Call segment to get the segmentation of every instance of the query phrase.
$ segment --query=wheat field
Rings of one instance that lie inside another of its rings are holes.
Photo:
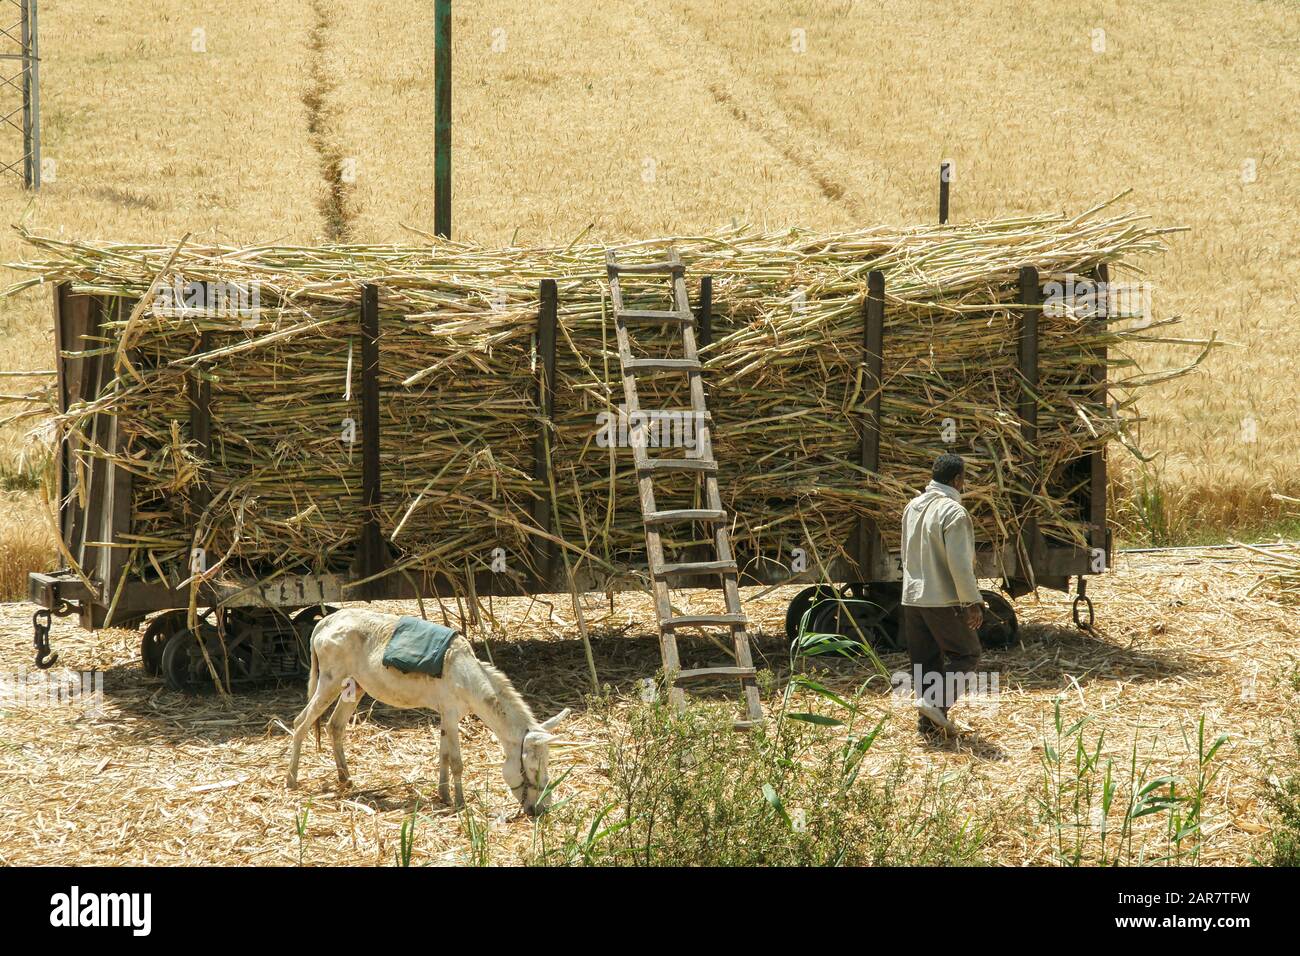
[[[488,0],[454,10],[454,234],[483,244],[565,242],[584,232],[597,239],[690,233],[736,222],[828,228],[933,220],[939,162],[954,163],[953,218],[968,219],[1041,211],[1079,211],[1130,188],[1121,205],[1187,228],[1162,260],[1148,263],[1158,313],[1184,315],[1188,335],[1216,335],[1227,343],[1195,374],[1171,384],[1147,403],[1142,444],[1159,455],[1147,468],[1165,522],[1186,534],[1264,529],[1278,516],[1270,492],[1300,493],[1289,459],[1296,435],[1300,294],[1293,281],[1300,240],[1293,183],[1300,153],[1300,26],[1291,0],[1196,0],[1126,4],[975,0],[954,17],[950,4],[912,0],[801,2],[530,4]],[[5,221],[65,235],[121,240],[213,237],[236,242],[407,239],[433,222],[432,5],[292,0],[272,6],[210,1],[167,6],[130,0],[112,6],[70,0],[42,11],[43,149],[54,170],[34,197],[13,176],[0,183]],[[49,535],[32,530],[43,447],[30,419],[0,431],[0,568],[11,568],[0,590],[13,597],[27,568],[54,561]],[[0,371],[41,370],[53,367],[48,294],[38,290],[0,302]],[[23,256],[17,237],[0,232],[0,259]],[[41,381],[6,376],[0,391],[16,394]],[[1155,350],[1139,358],[1154,368],[1174,358]],[[1120,477],[1131,488],[1142,480],[1131,464]]]

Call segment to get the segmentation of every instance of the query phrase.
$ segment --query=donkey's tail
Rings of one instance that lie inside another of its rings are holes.
[[[313,701],[318,682],[319,668],[318,661],[314,645],[314,631],[311,639],[309,639],[309,647],[310,663],[308,679],[308,700]],[[315,732],[316,750],[320,751],[321,727],[321,718],[319,715],[315,721]]]

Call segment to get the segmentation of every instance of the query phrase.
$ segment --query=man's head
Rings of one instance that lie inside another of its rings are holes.
[[[947,485],[959,491],[963,490],[964,462],[960,456],[948,453],[937,456],[932,469],[932,480]]]

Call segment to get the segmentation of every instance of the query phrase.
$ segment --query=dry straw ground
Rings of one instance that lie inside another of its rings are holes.
[[[529,5],[493,0],[456,6],[456,232],[488,243],[566,241],[591,224],[594,237],[682,233],[735,220],[826,228],[931,219],[937,162],[954,160],[956,218],[1080,208],[1132,185],[1131,206],[1191,227],[1151,275],[1162,311],[1186,313],[1192,335],[1215,331],[1236,345],[1147,405],[1146,445],[1157,450],[1175,524],[1260,526],[1277,513],[1267,491],[1298,493],[1291,463],[1297,413],[1297,232],[1292,185],[1300,142],[1300,28],[1289,0],[1189,0],[1176,4],[1037,4],[977,0],[954,19],[943,2],[675,2]],[[57,175],[35,199],[0,181],[0,212],[57,234],[155,241],[192,232],[233,241],[401,238],[401,222],[427,227],[432,217],[430,6],[293,0],[270,7],[208,0],[165,12],[143,0],[69,0],[42,11],[45,148]],[[30,826],[32,840],[4,843],[9,862],[61,859],[279,860],[296,855],[290,817],[299,803],[274,789],[283,747],[273,722],[296,710],[296,692],[241,701],[236,712],[197,707],[140,682],[126,634],[73,635],[65,622],[55,632],[74,666],[110,665],[116,701],[104,726],[46,714],[6,718],[2,810],[7,831]],[[1095,711],[1123,737],[1137,727],[1171,753],[1202,704],[1235,736],[1208,858],[1240,860],[1261,818],[1252,783],[1286,726],[1280,686],[1293,667],[1293,614],[1240,594],[1239,579],[1209,565],[1143,567],[1099,583],[1110,638],[1102,645],[1069,634],[1000,656],[1014,689],[999,722],[1008,762],[924,753],[899,731],[888,744],[921,763],[940,759],[970,766],[990,806],[1017,798],[1033,772],[1032,746],[1050,696]],[[26,569],[52,563],[49,542],[30,521],[39,454],[13,428],[0,435],[0,567],[10,594]],[[413,791],[399,785],[376,813],[333,802],[312,823],[311,859],[388,858],[374,838],[391,841]],[[425,778],[433,740],[411,720],[381,715],[356,732],[361,779]],[[0,370],[45,369],[52,364],[47,296],[0,301]],[[527,647],[534,700],[570,700],[582,682],[568,627],[529,628],[548,640]],[[28,608],[5,608],[4,667],[24,662]],[[421,852],[431,859],[465,852],[447,820]],[[640,653],[638,667],[652,660],[640,613],[632,646],[606,642],[606,658]],[[1242,671],[1255,662],[1265,685],[1252,703],[1240,699]],[[484,782],[486,739],[478,730],[470,765]],[[588,788],[597,774],[576,750],[577,782]],[[1043,847],[1030,841],[1006,859],[1042,859]],[[508,845],[526,839],[518,823],[500,828]],[[5,261],[21,253],[8,231],[0,239]],[[20,392],[28,382],[4,377],[0,392]],[[195,793],[191,788],[243,778],[238,785]],[[793,51],[793,30],[804,30],[806,52]]]
[[[24,836],[0,841],[2,863],[393,864],[402,823],[419,806],[414,865],[479,861],[461,819],[436,801],[436,721],[427,714],[363,707],[348,736],[354,789],[338,793],[327,739],[319,753],[307,745],[298,792],[285,792],[286,729],[306,698],[301,687],[220,700],[182,698],[141,674],[135,632],[105,631],[93,636],[58,621],[53,639],[71,666],[105,671],[104,713],[87,717],[77,708],[6,707],[0,742],[0,832]],[[1202,864],[1246,863],[1273,822],[1260,799],[1261,785],[1290,750],[1297,705],[1300,610],[1245,595],[1258,575],[1241,564],[1242,552],[1204,551],[1123,557],[1114,573],[1094,582],[1100,632],[1090,636],[1068,626],[1068,602],[1056,596],[1020,603],[1025,622],[1021,645],[986,657],[1001,679],[996,708],[964,714],[976,735],[936,748],[919,743],[910,711],[877,683],[865,700],[869,721],[892,715],[865,765],[869,776],[886,775],[901,758],[918,788],[926,773],[946,775],[961,795],[960,811],[990,825],[986,858],[1002,864],[1053,863],[1053,833],[1032,808],[1056,699],[1070,721],[1091,714],[1090,742],[1104,731],[1103,752],[1124,765],[1135,742],[1151,776],[1195,774],[1195,723],[1203,714],[1209,735],[1230,737],[1214,763],[1220,771],[1206,799]],[[571,769],[556,796],[595,809],[611,799],[602,728],[584,700],[585,662],[566,609],[511,599],[494,604],[501,630],[477,632],[476,644],[513,677],[538,715],[575,708],[552,762],[556,776]],[[618,596],[612,614],[602,595],[589,609],[602,679],[614,686],[616,719],[637,704],[637,680],[659,664],[649,603],[640,595]],[[466,719],[466,785],[475,819],[487,827],[488,860],[500,864],[526,859],[533,845],[533,823],[519,816],[500,775],[500,749],[482,723]],[[787,590],[748,605],[763,632],[757,642],[760,660],[782,677],[789,672],[781,632]],[[0,670],[9,674],[27,661],[25,608],[7,605],[0,614]],[[871,675],[864,665],[832,665],[824,680],[845,693]],[[678,597],[692,607],[709,607],[714,596],[684,591]],[[884,658],[890,671],[907,666],[901,654]],[[308,810],[304,839],[294,822]],[[1162,845],[1148,832],[1152,853]]]

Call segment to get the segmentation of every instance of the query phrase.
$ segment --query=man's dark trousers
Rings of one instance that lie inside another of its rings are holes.
[[[937,607],[904,606],[902,610],[905,638],[913,668],[913,681],[921,680],[913,689],[917,697],[946,711],[956,700],[966,680],[972,679],[979,662],[981,649],[977,634],[966,622],[963,609],[959,606]]]

